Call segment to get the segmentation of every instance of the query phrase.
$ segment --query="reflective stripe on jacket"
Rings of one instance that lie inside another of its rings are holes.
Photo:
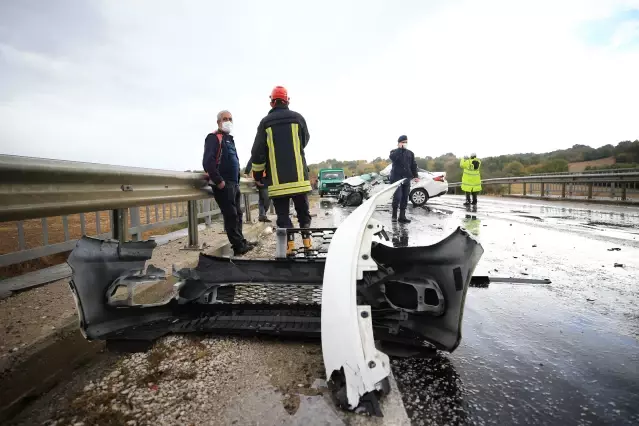
[[[478,192],[482,191],[480,170],[481,164],[481,160],[478,158],[472,158],[468,159],[460,159],[460,166],[463,170],[462,183],[461,187],[462,191],[467,192]]]
[[[266,177],[265,181],[268,186],[269,197],[273,198],[310,192],[312,190],[305,158],[304,150],[310,138],[305,120],[301,114],[290,110],[287,106],[277,104],[260,123],[252,150],[252,171],[256,173],[266,170]]]

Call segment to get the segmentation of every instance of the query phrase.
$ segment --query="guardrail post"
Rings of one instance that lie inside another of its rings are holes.
[[[187,204],[188,210],[188,248],[199,248],[198,229],[198,216],[197,201],[193,200],[189,200]]]
[[[623,182],[624,183],[620,183],[621,187],[621,199],[622,201],[626,201],[627,199],[627,183]]]
[[[285,228],[276,228],[276,252],[275,257],[279,259],[283,259],[287,257],[287,251],[288,233]]]
[[[523,182],[523,196],[526,196],[527,194],[527,183],[525,182]]]
[[[211,225],[211,199],[206,199],[204,200],[203,201],[203,212],[206,213],[205,220],[205,224],[208,229]]]
[[[562,183],[561,190],[561,196],[562,198],[566,198],[566,188],[567,184],[566,183]]]
[[[243,194],[243,200],[245,211],[246,223],[252,223],[251,214],[249,194]]]
[[[508,186],[508,194],[511,195],[512,193],[512,183],[509,183]]]
[[[139,207],[130,207],[131,225],[132,230],[131,235],[131,239],[134,241],[141,241],[141,233],[139,232],[140,220],[140,212]]]
[[[127,223],[128,209],[113,209],[112,212],[112,238],[117,240],[121,242],[126,242],[128,237],[127,233],[128,229]]]
[[[587,198],[590,199],[594,198],[593,197],[593,183],[591,182],[592,183],[588,183],[588,194]]]
[[[545,188],[545,184],[546,183],[542,182],[540,184],[540,197],[543,198],[544,196]]]

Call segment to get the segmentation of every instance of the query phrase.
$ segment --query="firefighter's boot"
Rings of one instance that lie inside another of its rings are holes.
[[[295,234],[291,233],[287,236],[287,256],[291,256],[295,255],[296,251],[295,243],[294,239],[294,235]]]
[[[312,249],[312,245],[313,245],[311,236],[309,235],[303,237],[303,244],[306,251],[308,251]]]

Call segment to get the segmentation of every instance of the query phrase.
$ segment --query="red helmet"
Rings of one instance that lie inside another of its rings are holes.
[[[276,100],[280,100],[284,102],[288,103],[290,99],[288,96],[287,89],[282,86],[276,86],[272,91],[270,97],[271,101],[273,102]]]

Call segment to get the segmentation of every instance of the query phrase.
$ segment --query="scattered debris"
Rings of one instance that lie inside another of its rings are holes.
[[[621,251],[621,248],[615,247],[613,248],[608,249],[608,251]]]
[[[623,268],[624,266],[624,264],[618,263],[614,263],[614,267],[616,267]]]
[[[535,248],[538,246],[535,244],[533,244],[532,247]]]
[[[529,274],[525,272],[521,272],[521,276],[522,275],[528,276]]]
[[[585,299],[589,302],[593,302],[597,299],[593,299],[587,298]]]

